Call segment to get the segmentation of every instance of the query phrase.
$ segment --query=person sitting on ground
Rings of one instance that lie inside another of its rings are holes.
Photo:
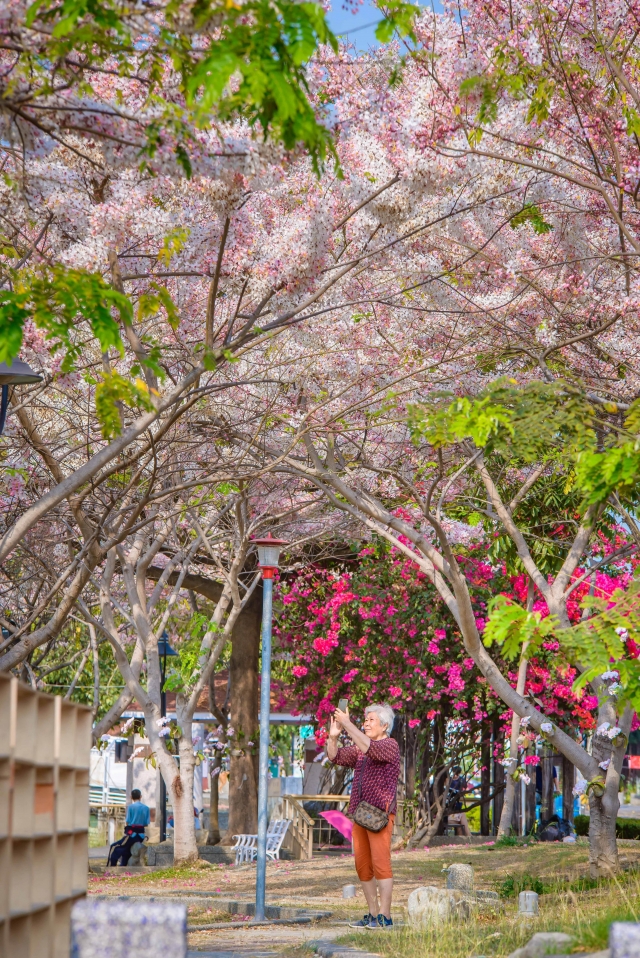
[[[354,822],[352,837],[356,869],[369,909],[368,914],[351,926],[373,929],[392,927],[391,910],[393,879],[391,860],[391,841],[396,809],[396,795],[400,769],[400,756],[398,743],[389,737],[393,727],[394,713],[388,705],[371,705],[365,709],[365,719],[362,732],[350,719],[348,713],[336,708],[331,724],[326,754],[333,764],[354,768],[354,773],[348,815],[352,818],[360,802],[366,802],[387,813],[389,822],[382,830],[374,832]],[[355,744],[342,748],[338,747],[338,739],[343,729]]]
[[[139,789],[133,789],[131,793],[132,802],[127,809],[124,839],[114,847],[109,863],[112,867],[119,864],[124,866],[128,864],[134,844],[144,841],[145,833],[145,828],[150,822],[150,810],[148,806],[141,802],[141,793]]]

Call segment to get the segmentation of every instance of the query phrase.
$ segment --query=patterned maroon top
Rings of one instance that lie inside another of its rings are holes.
[[[339,748],[333,764],[355,768],[350,801],[347,814],[352,816],[355,812],[361,781],[361,791],[360,800],[365,801],[391,814],[396,812],[396,793],[400,770],[400,752],[396,739],[387,738],[377,741],[371,741],[367,753],[363,753],[355,746]]]

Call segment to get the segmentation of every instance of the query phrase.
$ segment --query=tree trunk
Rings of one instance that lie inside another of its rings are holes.
[[[150,702],[145,709],[145,725],[148,737],[171,801],[174,821],[174,865],[196,861],[199,857],[196,839],[193,794],[195,758],[192,740],[192,719],[184,707],[183,697],[178,694],[176,704],[177,721],[182,731],[178,744],[179,766],[174,756],[167,750],[164,739],[159,736],[157,723],[160,711]]]
[[[181,696],[177,695],[176,707],[178,722],[183,731],[179,744],[180,767],[176,770],[171,787],[171,792],[174,820],[174,866],[196,861],[199,856],[196,839],[193,794],[195,759],[192,741],[192,721],[181,713]]]
[[[207,838],[207,845],[216,845],[220,843],[221,836],[219,826],[219,772],[215,772],[221,768],[221,760],[217,754],[213,761],[209,762],[210,784],[210,811],[209,828]]]
[[[545,746],[542,750],[541,763],[541,776],[542,780],[540,817],[542,822],[547,821],[551,818],[554,812],[554,754],[553,750]]]
[[[405,759],[406,765],[406,798],[410,800],[414,799],[416,792],[416,767],[417,745],[420,732],[420,728],[413,729],[409,726],[408,719],[405,725],[406,743]]]
[[[481,745],[481,795],[480,832],[482,836],[487,836],[491,835],[490,820],[491,771],[491,741],[489,727],[487,729]]]
[[[193,762],[187,762],[186,767],[182,767],[182,753],[181,756],[181,768],[177,770],[172,783],[171,792],[174,822],[174,865],[186,864],[197,860],[199,856],[196,839],[193,797]]]
[[[589,793],[590,818],[589,835],[589,861],[591,877],[609,876],[617,871],[619,866],[616,837],[616,820],[619,807],[618,793],[622,766],[631,725],[632,710],[627,706],[623,715],[617,723],[624,735],[624,742],[613,749],[605,736],[595,734],[592,743],[592,753],[599,766],[609,758],[609,765],[600,773],[605,781],[604,795],[597,796],[593,787]],[[598,721],[599,725],[605,721],[614,724],[616,716],[610,696],[599,704]]]
[[[616,818],[619,806],[617,790],[617,784],[614,785],[615,793],[608,783],[603,797],[596,797],[592,791],[589,796],[590,815],[589,834],[589,857],[590,875],[594,878],[613,875],[618,869],[618,856],[616,836]]]
[[[518,739],[520,731],[520,718],[514,710],[512,717],[510,743],[510,762],[508,767],[502,812],[497,832],[498,836],[506,835],[510,832],[513,818],[514,809],[517,805],[517,800],[521,787],[514,781],[513,774],[518,765]],[[516,685],[516,693],[523,696],[525,691],[527,670],[527,660],[526,655],[528,642],[524,642],[522,649]],[[534,582],[529,578],[528,583],[526,609],[531,612],[534,600]]]
[[[535,826],[536,820],[536,779],[535,768],[531,769],[530,782],[526,787],[525,825],[524,830],[525,834],[530,834]]]
[[[498,830],[498,825],[501,819],[504,799],[504,790],[499,790],[505,784],[505,771],[504,767],[498,759],[493,757],[493,784],[494,788],[493,809],[493,834],[497,834]],[[504,732],[499,726],[499,720],[494,719],[494,735],[493,740],[494,750],[499,753],[502,749],[502,745],[504,741]]]
[[[245,610],[235,625],[230,658],[230,709],[233,734],[229,734],[231,746],[229,781],[229,828],[223,842],[231,844],[231,836],[244,833],[255,834],[257,829],[258,759],[257,753],[258,735],[258,713],[259,691],[258,672],[261,620],[260,614],[252,608]],[[254,749],[247,746],[250,741],[256,743]]]
[[[207,838],[207,845],[216,845],[220,843],[221,837],[219,826],[219,776],[223,763],[222,750],[216,749],[209,764],[210,786],[210,811],[209,828]],[[209,708],[213,716],[218,722],[218,744],[224,745],[227,741],[227,730],[229,726],[228,717],[228,706],[231,683],[227,682],[227,689],[224,703],[220,707],[216,701],[215,686],[216,673],[212,672],[209,681]]]
[[[513,773],[517,767],[518,761],[518,740],[520,729],[520,717],[513,711],[511,727],[510,748],[510,761],[506,778],[506,786],[504,796],[504,801],[498,829],[498,836],[506,835],[510,832],[516,800],[521,787],[513,780]],[[525,656],[527,642],[522,648],[522,656],[520,660],[516,688],[518,694],[523,695],[525,690],[527,669],[527,660]]]
[[[564,755],[562,758],[562,785],[563,807],[563,818],[573,824],[574,818],[574,812],[573,814],[574,802],[573,789],[575,781],[575,767]]]

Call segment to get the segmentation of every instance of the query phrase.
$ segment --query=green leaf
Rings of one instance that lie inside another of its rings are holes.
[[[12,273],[13,291],[0,290],[0,361],[9,361],[18,354],[22,340],[22,329],[27,319],[31,319],[37,328],[44,330],[54,348],[62,348],[66,355],[61,369],[66,372],[73,368],[80,349],[75,333],[80,322],[87,322],[103,353],[114,347],[124,356],[118,320],[114,317],[113,312],[119,315],[122,322],[131,323],[133,311],[130,300],[107,284],[100,275],[57,265],[38,272],[22,270]]]
[[[551,231],[555,228],[545,221],[541,212],[535,204],[527,204],[521,211],[511,218],[510,223],[512,229],[516,229],[524,224],[529,223],[537,234],[542,235]]]
[[[558,625],[551,616],[542,619],[539,612],[528,612],[509,597],[500,595],[491,600],[488,608],[489,616],[483,635],[483,644],[489,648],[494,644],[498,645],[505,659],[512,660],[521,657],[523,644],[527,642],[527,655],[532,656],[539,649],[544,638],[553,635]]]
[[[148,391],[142,383],[132,383],[116,372],[102,374],[102,381],[97,385],[95,395],[96,413],[101,424],[103,437],[108,440],[121,433],[122,427],[119,404],[123,403],[130,407],[138,407],[149,412],[153,407]]]

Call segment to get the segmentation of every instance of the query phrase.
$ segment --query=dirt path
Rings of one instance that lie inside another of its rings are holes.
[[[267,904],[331,911],[331,918],[308,925],[224,928],[190,932],[189,949],[222,958],[308,958],[311,954],[308,943],[313,940],[339,937],[347,932],[346,921],[367,911],[362,893],[346,901],[342,896],[342,886],[356,883],[352,856],[270,864],[267,873]],[[409,892],[422,885],[445,885],[444,868],[457,861],[474,865],[477,888],[495,890],[504,879],[530,874],[552,884],[574,881],[588,874],[588,851],[585,839],[573,846],[536,844],[526,847],[458,846],[394,853],[393,860],[395,881],[393,915],[395,920],[403,920]],[[216,922],[225,916],[215,911],[215,897],[250,902],[254,897],[255,866],[214,866],[199,862],[197,868],[176,870],[129,877],[125,874],[110,878],[90,876],[89,894],[163,896],[180,897],[189,905],[189,925]],[[627,866],[640,867],[640,842],[620,842],[621,857]],[[373,942],[363,942],[363,948],[374,948]]]

